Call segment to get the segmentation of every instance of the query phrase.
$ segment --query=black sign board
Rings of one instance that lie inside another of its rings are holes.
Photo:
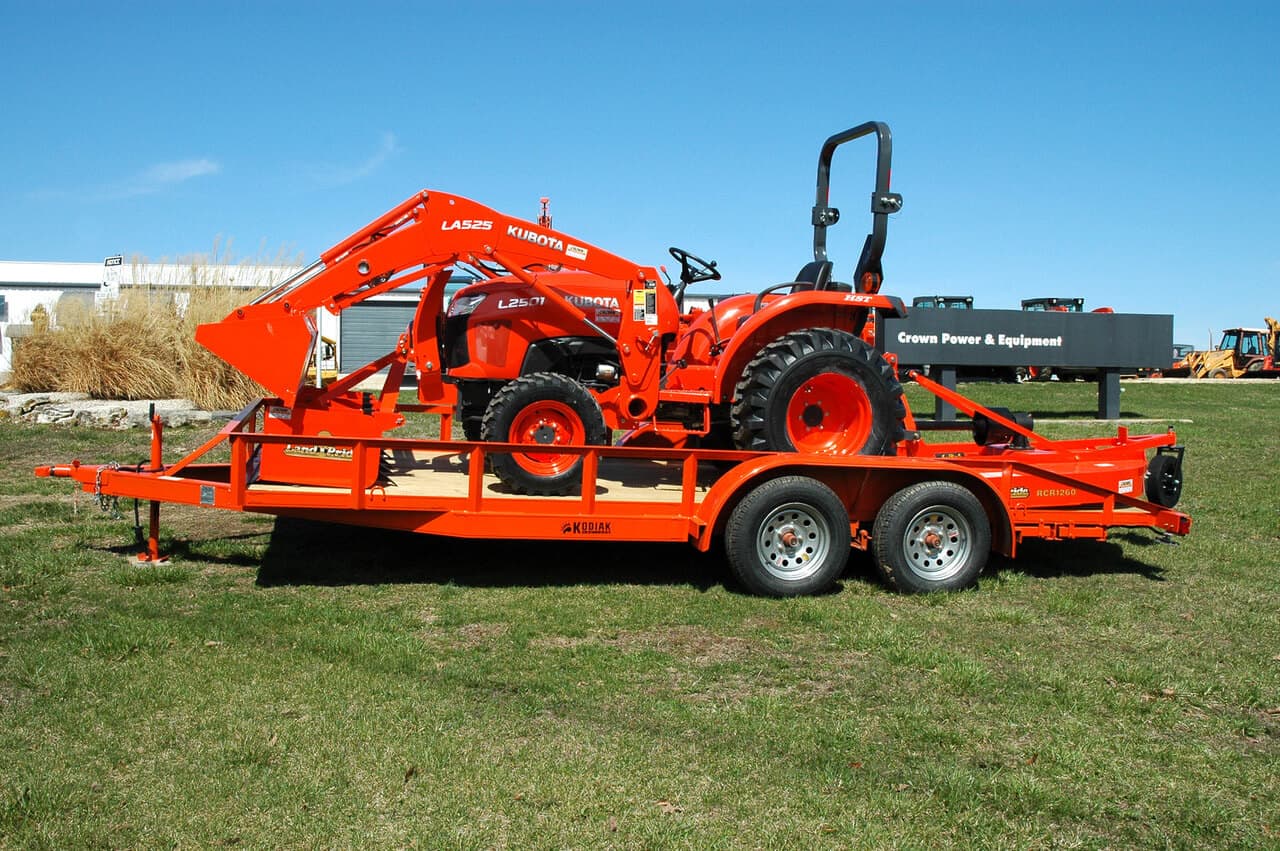
[[[1051,311],[977,310],[913,310],[905,318],[884,318],[876,333],[881,349],[896,354],[900,363],[966,366],[1037,366],[1119,368],[1167,367],[1171,358],[1173,316],[1165,315],[1055,312]]]

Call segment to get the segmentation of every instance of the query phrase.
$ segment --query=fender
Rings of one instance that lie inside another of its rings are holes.
[[[762,308],[739,325],[718,362],[712,393],[716,401],[728,401],[746,365],[762,346],[790,332],[811,327],[830,327],[853,332],[865,319],[867,310],[874,308],[884,316],[897,317],[906,315],[906,310],[900,298],[878,294],[804,291],[769,299]]]

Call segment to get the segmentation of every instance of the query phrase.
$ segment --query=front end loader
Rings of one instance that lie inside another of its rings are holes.
[[[469,439],[538,445],[536,451],[493,456],[493,467],[508,486],[525,493],[565,493],[580,481],[581,456],[556,452],[557,446],[609,443],[617,430],[629,444],[673,448],[695,446],[831,454],[894,454],[904,432],[902,391],[889,362],[870,344],[872,309],[891,316],[905,314],[901,300],[879,294],[888,216],[901,209],[902,197],[890,191],[891,137],[887,124],[871,121],[827,138],[819,154],[812,257],[793,280],[719,300],[706,310],[683,310],[683,295],[692,284],[721,278],[715,264],[676,247],[669,251],[680,265],[679,282],[663,282],[657,268],[635,263],[549,226],[510,217],[459,196],[424,190],[322,254],[317,262],[219,322],[200,327],[196,339],[279,397],[267,422],[273,433],[304,435],[334,433],[332,418],[348,433],[378,436],[401,424],[394,399],[407,369],[416,374],[421,409],[456,415]],[[308,355],[315,347],[317,307],[336,313],[379,293],[424,280],[415,317],[391,352],[322,389],[304,386]],[[829,199],[830,168],[836,148],[872,134],[877,140],[876,179],[871,198],[872,225],[849,283],[835,282],[826,231],[840,219]],[[326,460],[291,451],[287,445],[262,461],[264,475],[283,469],[293,481],[306,473],[323,482]],[[480,278],[444,304],[444,285],[459,267]],[[355,388],[383,369],[389,374],[376,400]]]

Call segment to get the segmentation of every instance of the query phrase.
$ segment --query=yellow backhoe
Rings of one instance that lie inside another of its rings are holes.
[[[1265,317],[1267,329],[1247,328],[1234,328],[1225,330],[1219,346],[1213,350],[1193,352],[1187,356],[1186,362],[1191,377],[1222,379],[1229,378],[1280,377],[1280,362],[1276,359],[1280,352],[1280,322],[1271,317]]]

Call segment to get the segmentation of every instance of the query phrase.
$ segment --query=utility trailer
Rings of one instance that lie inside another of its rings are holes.
[[[97,498],[126,497],[150,501],[150,534],[143,561],[159,560],[160,504],[166,502],[457,537],[583,541],[686,541],[704,552],[722,542],[733,574],[746,589],[764,595],[791,596],[823,592],[836,582],[853,547],[869,551],[889,585],[906,592],[960,589],[974,583],[992,551],[1012,557],[1025,539],[1104,539],[1111,527],[1149,528],[1160,534],[1187,535],[1191,518],[1173,509],[1182,491],[1182,451],[1173,433],[1134,436],[1121,426],[1114,437],[1052,441],[1034,432],[1029,416],[981,406],[915,373],[916,381],[972,418],[973,442],[925,443],[919,432],[942,424],[915,421],[907,411],[908,430],[895,455],[836,455],[650,447],[558,445],[541,450],[527,444],[390,438],[379,436],[310,436],[273,428],[272,420],[292,414],[278,399],[264,399],[245,408],[213,439],[176,463],[164,464],[162,425],[153,415],[150,463],[130,467],[73,463],[37,467],[36,476],[72,478]],[[493,458],[516,453],[529,465],[581,458],[581,484],[568,495],[520,495],[489,472]],[[229,463],[204,463],[204,455],[223,442],[230,448]],[[451,433],[451,414],[438,409],[443,437]],[[296,464],[297,476],[280,475],[286,460]],[[403,405],[398,413],[429,410],[431,406]]]

